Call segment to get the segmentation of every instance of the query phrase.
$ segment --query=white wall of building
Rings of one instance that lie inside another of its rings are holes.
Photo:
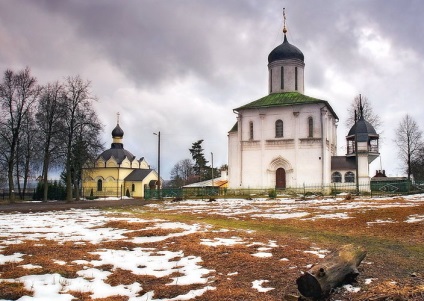
[[[286,172],[286,187],[295,187],[303,185],[314,185],[331,182],[331,156],[336,154],[336,120],[323,104],[309,104],[271,108],[242,110],[238,117],[238,132],[229,132],[229,188],[274,188],[277,168],[283,167]],[[275,137],[275,122],[280,119],[284,124],[284,137]],[[309,138],[309,117],[313,117],[313,136]],[[250,139],[250,122],[253,122],[253,139]]]

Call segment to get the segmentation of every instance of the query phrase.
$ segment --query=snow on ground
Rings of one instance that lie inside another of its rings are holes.
[[[259,292],[267,292],[274,289],[275,288],[267,287],[269,288],[262,287],[263,284],[269,282],[269,280],[254,280],[252,283],[252,288],[256,289]]]
[[[417,206],[424,201],[424,194],[419,194],[410,196],[379,198],[357,198],[353,200],[347,201],[342,197],[305,200],[296,200],[292,198],[262,199],[259,198],[250,200],[242,199],[218,199],[212,203],[207,200],[189,200],[177,202],[166,202],[162,204],[152,204],[147,206],[163,211],[167,211],[181,213],[193,213],[224,216],[237,219],[242,218],[247,218],[283,219],[298,218],[305,220],[328,219],[346,219],[353,218],[348,214],[354,210],[372,210],[380,208],[400,208]],[[423,220],[424,216],[413,216],[406,222],[418,222]],[[312,214],[310,209],[313,209]]]
[[[58,274],[32,275],[21,277],[17,279],[0,279],[7,282],[15,281],[24,283],[26,288],[34,292],[34,296],[21,298],[20,301],[31,300],[73,300],[73,296],[65,293],[69,291],[92,292],[92,298],[103,298],[108,296],[119,295],[127,296],[132,300],[148,300],[153,301],[154,292],[147,293],[142,296],[137,295],[143,288],[138,284],[112,286],[103,282],[110,273],[96,268],[105,265],[112,265],[114,269],[119,268],[130,271],[136,275],[149,275],[157,277],[166,277],[177,271],[181,275],[168,285],[206,284],[203,289],[190,291],[188,294],[180,296],[174,300],[187,300],[195,297],[214,287],[207,285],[210,276],[214,271],[203,268],[199,257],[187,255],[182,252],[173,252],[140,247],[129,250],[102,249],[92,253],[99,255],[100,260],[80,260],[75,263],[94,267],[85,269],[78,272],[79,277],[74,279],[64,278]],[[103,241],[126,240],[141,244],[154,241],[160,241],[170,237],[182,236],[199,231],[205,231],[205,227],[196,224],[192,225],[156,220],[148,220],[126,217],[119,217],[96,210],[71,210],[59,212],[50,212],[19,214],[0,214],[0,221],[1,245],[17,244],[25,240],[35,240],[46,239],[61,242],[71,241],[76,242],[89,242],[95,244]],[[103,227],[109,221],[146,222],[156,221],[156,227],[145,228],[181,229],[181,232],[171,233],[167,236],[137,237],[130,239],[122,234],[133,232],[129,230]],[[7,256],[0,253],[0,265],[9,262],[19,263],[27,255],[19,253]],[[29,269],[41,268],[40,266],[24,265],[23,267]],[[52,258],[52,262],[63,264],[67,263]]]
[[[84,210],[74,210],[32,213],[0,214],[0,265],[11,261],[17,265],[28,255],[20,253],[6,255],[2,253],[6,246],[20,243],[24,241],[52,240],[61,243],[69,242],[98,244],[102,242],[125,241],[131,242],[139,246],[131,249],[99,249],[91,253],[98,256],[98,260],[81,259],[74,262],[83,266],[77,273],[78,277],[70,279],[57,274],[37,275],[36,271],[43,267],[38,265],[26,264],[21,266],[28,270],[28,275],[15,279],[0,279],[0,282],[19,282],[24,284],[27,289],[33,292],[33,296],[22,297],[19,301],[57,300],[70,301],[74,298],[69,292],[90,292],[93,299],[117,295],[128,296],[130,301],[148,300],[153,301],[166,299],[155,299],[155,291],[140,293],[143,289],[141,284],[136,282],[126,285],[110,285],[104,281],[112,272],[102,270],[102,266],[109,265],[116,269],[128,270],[137,275],[150,275],[156,277],[170,277],[173,281],[167,285],[185,285],[196,284],[202,287],[166,300],[189,300],[200,296],[209,290],[214,290],[213,281],[215,271],[202,267],[202,258],[181,251],[177,252],[153,248],[151,243],[158,242],[199,232],[214,232],[217,237],[210,239],[202,238],[200,244],[212,248],[222,246],[245,245],[249,247],[255,247],[257,252],[250,255],[261,258],[273,257],[272,248],[284,247],[271,240],[267,243],[257,242],[241,237],[219,237],[219,232],[226,233],[227,229],[215,230],[212,226],[201,223],[188,224],[156,219],[140,219],[127,214],[108,213],[103,211],[90,209]],[[183,201],[176,203],[166,201],[160,204],[148,205],[157,210],[179,213],[185,212],[224,216],[230,218],[292,219],[314,220],[319,219],[343,219],[352,218],[349,214],[352,209],[369,210],[376,208],[405,207],[418,206],[424,199],[424,195],[407,196],[398,201],[388,198],[346,201],[342,198],[327,198],[301,201],[287,198],[271,200],[262,199],[246,200],[221,199],[213,202],[199,200]],[[130,237],[125,235],[137,230],[120,229],[107,226],[110,221],[124,221],[130,223],[149,223],[144,229],[172,229],[169,234]],[[269,281],[252,279],[252,288],[264,293],[275,288],[262,287]],[[329,251],[312,246],[309,250],[301,250],[323,258]],[[424,216],[416,214],[408,217],[404,222],[411,223],[424,223]],[[390,223],[395,221],[388,219],[371,221],[369,225],[377,223]],[[70,263],[51,257],[53,263],[65,265]],[[346,290],[356,292],[357,288],[345,286]],[[237,275],[238,271],[234,271],[227,276]],[[171,278],[174,272],[179,277]],[[289,261],[286,257],[278,260]],[[142,246],[149,242],[149,247]]]

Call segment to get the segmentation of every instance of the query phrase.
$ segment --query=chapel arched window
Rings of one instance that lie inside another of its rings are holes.
[[[342,181],[342,176],[340,172],[334,172],[332,173],[331,182],[334,183],[341,183]]]
[[[346,183],[355,183],[355,175],[354,173],[349,171],[350,172],[346,172],[344,178]]]

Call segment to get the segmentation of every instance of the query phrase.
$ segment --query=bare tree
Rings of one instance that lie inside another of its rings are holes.
[[[64,122],[63,97],[64,90],[62,85],[58,82],[46,85],[40,98],[38,105],[36,116],[38,131],[37,135],[40,146],[40,160],[42,164],[43,197],[43,201],[47,201],[48,193],[48,173],[51,166],[58,162],[58,159],[63,142],[62,135]]]
[[[10,196],[10,202],[14,202],[14,171],[19,140],[23,125],[23,121],[26,115],[30,113],[31,107],[35,104],[38,99],[41,89],[37,84],[36,78],[30,75],[30,68],[26,69],[15,74],[12,70],[5,70],[3,81],[0,85],[1,120],[0,121],[0,137],[3,141],[2,145],[5,145],[2,156],[6,162],[7,168],[7,173]]]
[[[91,94],[89,81],[84,81],[78,76],[75,77],[68,77],[64,86],[64,107],[65,111],[64,128],[64,137],[65,141],[64,158],[67,199],[68,202],[72,201],[73,195],[73,189],[78,183],[77,178],[80,168],[79,166],[80,160],[85,159],[77,156],[75,150],[86,146],[81,146],[81,138],[84,142],[99,141],[98,136],[102,127],[98,122],[97,116],[93,109],[91,103],[96,100]]]
[[[177,187],[181,187],[188,184],[193,183],[198,179],[196,175],[194,174],[194,170],[192,162],[190,159],[184,159],[175,164],[171,171],[171,176],[172,186]]]
[[[415,181],[424,181],[424,144],[418,151],[416,156],[415,157],[411,159],[411,172],[413,176]]]
[[[414,119],[410,115],[406,114],[400,123],[396,131],[396,135],[395,142],[398,148],[399,156],[403,162],[406,166],[406,170],[408,175],[408,180],[410,180],[412,172],[412,163],[416,158],[420,149],[423,148],[422,133]]]
[[[364,119],[369,122],[373,126],[377,133],[379,133],[382,125],[379,115],[375,114],[371,105],[371,103],[366,96],[357,95],[353,100],[351,104],[348,108],[348,116],[349,116],[346,120],[345,125],[349,130],[355,123],[355,110],[358,114],[361,111],[360,106],[362,102],[362,111]]]
[[[37,155],[39,148],[37,136],[37,131],[33,113],[31,108],[22,120],[22,129],[18,141],[16,151],[16,184],[18,189],[18,193],[21,199],[24,199],[30,177],[33,176],[37,168]],[[22,183],[22,189],[21,186],[21,181]]]

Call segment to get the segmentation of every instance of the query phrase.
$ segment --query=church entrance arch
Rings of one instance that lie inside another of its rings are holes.
[[[293,169],[289,161],[281,156],[278,156],[272,159],[270,163],[268,169],[268,175],[269,175],[268,179],[269,187],[274,187],[277,189],[284,189],[293,185]]]
[[[284,168],[278,168],[276,171],[276,188],[279,189],[285,189],[286,187],[286,173]]]

